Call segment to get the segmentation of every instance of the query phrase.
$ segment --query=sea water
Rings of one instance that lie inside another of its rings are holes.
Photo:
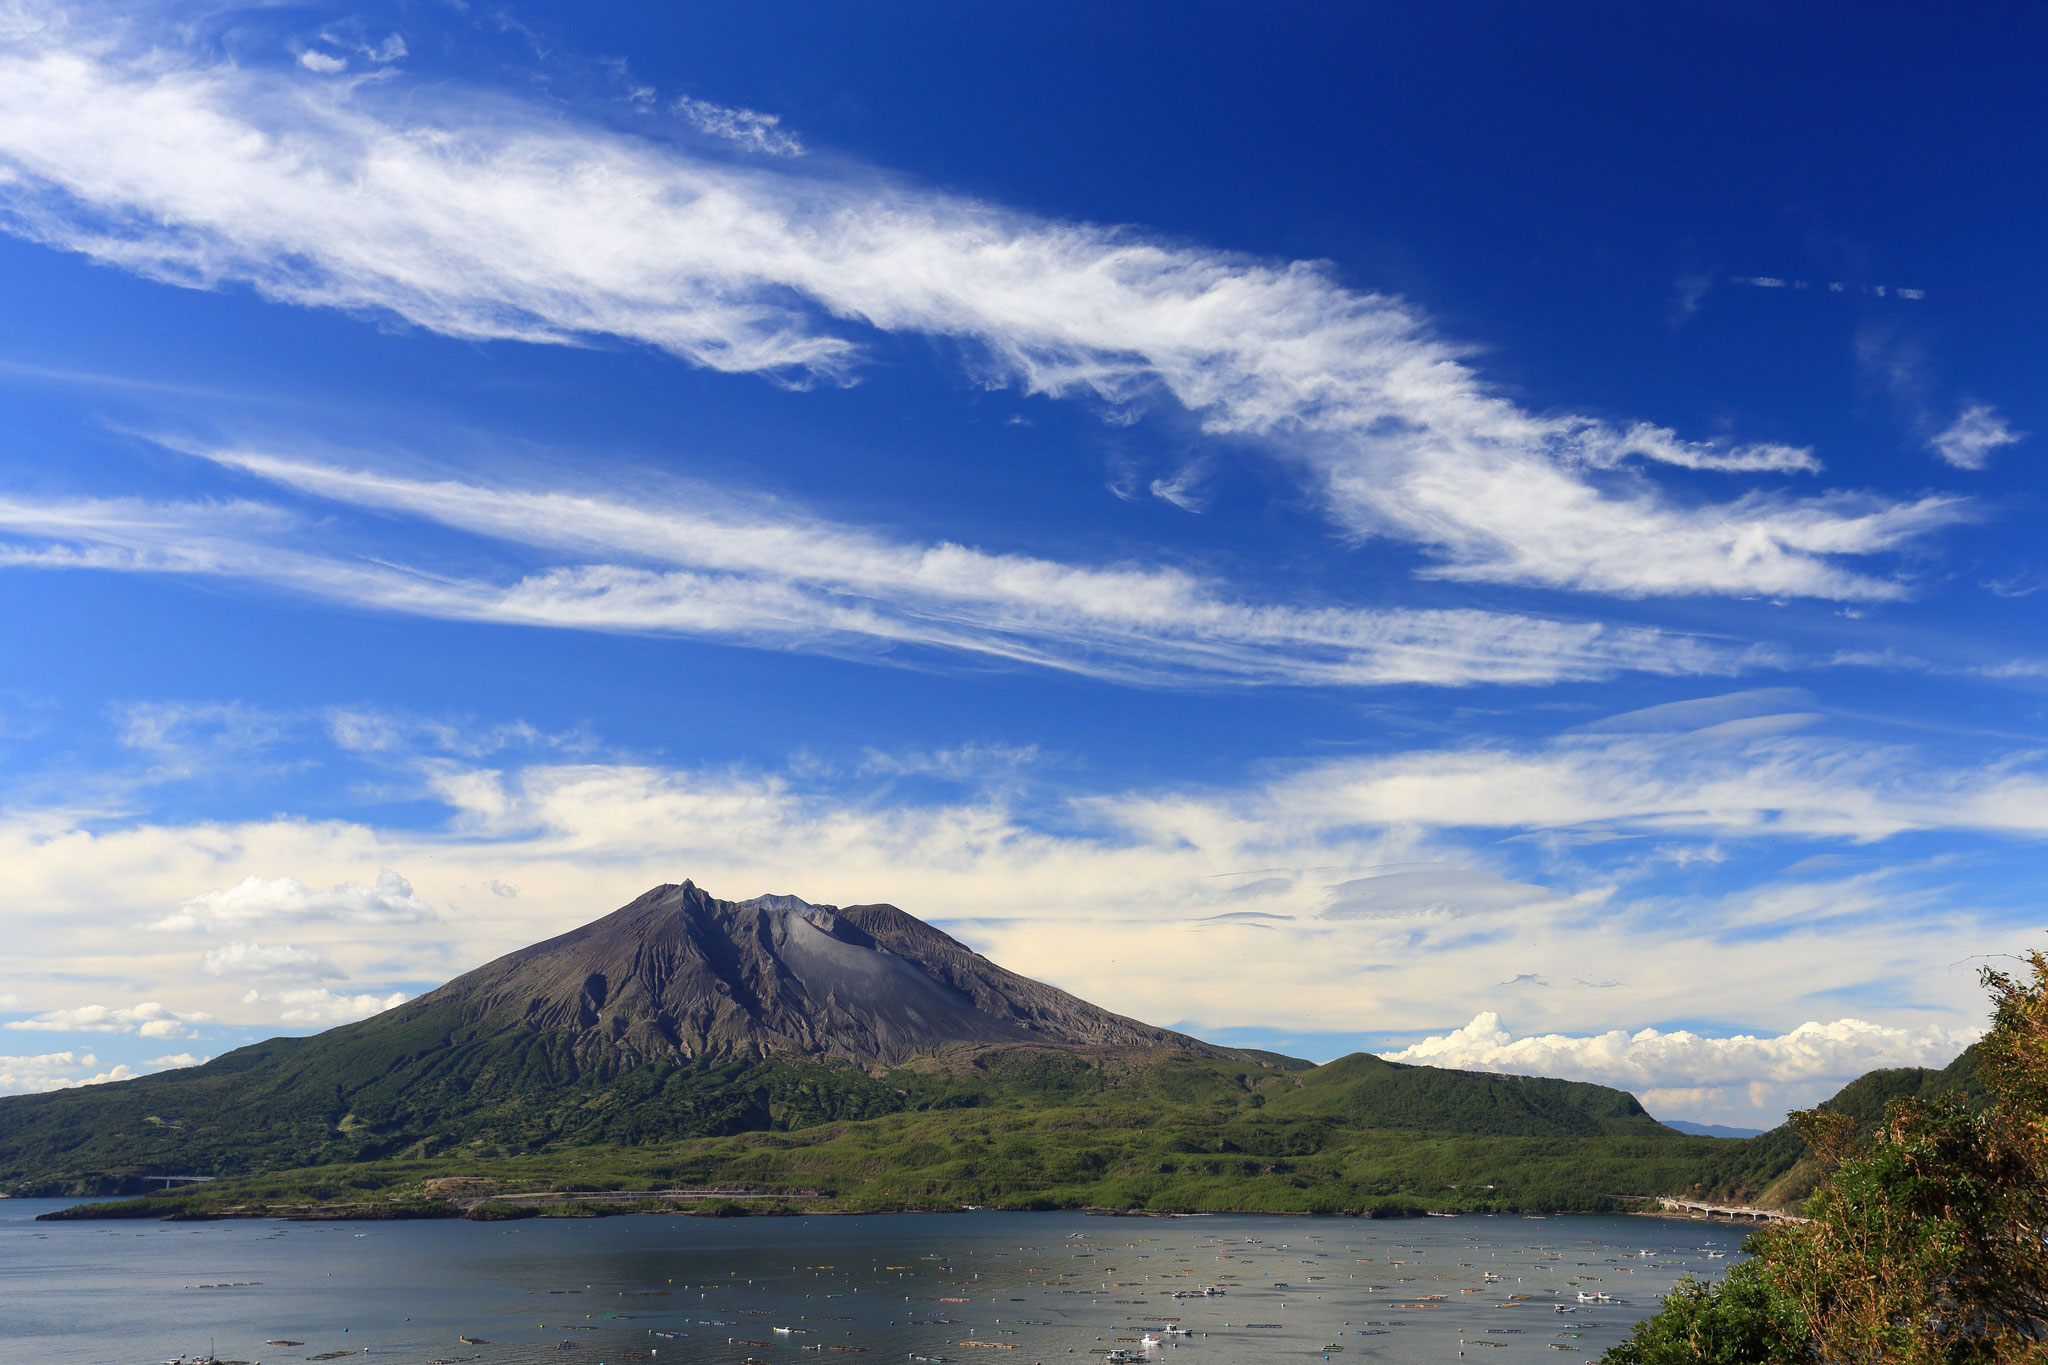
[[[415,1365],[437,1361],[741,1365],[911,1365],[913,1355],[971,1365],[1095,1365],[1117,1348],[1165,1365],[1217,1365],[1263,1359],[1387,1363],[1589,1361],[1623,1337],[1682,1275],[1717,1279],[1738,1256],[1739,1228],[1641,1217],[1496,1215],[1402,1220],[1228,1216],[1161,1218],[986,1212],[838,1217],[712,1219],[654,1215],[507,1222],[34,1222],[59,1201],[0,1200],[0,1333],[11,1359],[103,1365],[205,1355],[250,1362],[362,1359]]]

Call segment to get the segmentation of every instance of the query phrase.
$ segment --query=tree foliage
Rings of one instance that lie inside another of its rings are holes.
[[[1821,1169],[1823,1179],[1805,1206],[1806,1221],[1761,1232],[1744,1244],[1750,1258],[1716,1285],[1688,1281],[1606,1361],[1611,1365],[1774,1365],[1778,1362],[1845,1365],[2048,1365],[2048,955],[2031,952],[2021,974],[1983,973],[1995,1006],[1990,1030],[1977,1051],[1988,1102],[1974,1108],[1955,1095],[1893,1098],[1868,1134],[1845,1112],[1821,1109],[1795,1115],[1796,1126]]]

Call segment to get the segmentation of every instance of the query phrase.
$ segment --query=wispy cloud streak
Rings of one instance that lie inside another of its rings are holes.
[[[573,344],[597,335],[633,339],[714,369],[843,381],[858,369],[861,327],[953,337],[995,378],[1041,393],[1131,403],[1166,394],[1217,433],[1252,438],[1309,473],[1345,533],[1399,537],[1424,548],[1437,575],[1624,594],[1761,593],[1852,599],[1902,596],[1904,585],[1840,561],[1895,550],[1961,515],[1956,500],[1750,492],[1729,502],[1685,503],[1663,492],[1642,471],[1653,464],[1745,475],[1815,473],[1819,462],[1801,447],[1690,441],[1657,424],[1528,411],[1493,392],[1411,304],[1345,288],[1316,263],[1277,264],[1159,242],[1135,231],[1058,222],[844,172],[731,165],[485,95],[238,66],[166,44],[133,48],[32,4],[0,38],[0,194],[13,232],[158,279],[204,288],[239,280],[283,302],[394,314],[449,336]]]
[[[1180,569],[1127,565],[1077,565],[950,544],[909,544],[815,517],[754,509],[716,498],[651,500],[418,479],[239,450],[206,452],[221,464],[326,501],[405,516],[537,550],[556,563],[512,581],[423,572],[318,546],[321,537],[283,509],[247,500],[205,504],[0,501],[0,565],[234,577],[378,610],[517,625],[699,636],[776,648],[842,651],[918,647],[1142,683],[1280,683],[1345,686],[1397,683],[1547,682],[1635,671],[1669,674],[1733,673],[1769,657],[1723,642],[1630,627],[1473,610],[1375,610],[1254,603]]]

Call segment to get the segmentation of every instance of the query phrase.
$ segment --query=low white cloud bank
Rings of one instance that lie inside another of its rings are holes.
[[[1770,477],[1819,471],[1806,448],[1692,441],[1654,424],[1529,411],[1492,391],[1410,303],[1345,287],[1319,264],[1278,264],[1164,242],[1137,231],[1054,221],[846,171],[707,160],[500,95],[406,81],[348,82],[285,66],[269,70],[191,50],[176,29],[97,22],[94,9],[23,2],[0,34],[0,204],[14,233],[156,279],[201,288],[241,281],[280,302],[387,313],[454,337],[566,344],[600,334],[638,341],[711,368],[844,381],[859,368],[862,328],[954,338],[987,377],[1048,395],[1085,395],[1127,408],[1161,395],[1197,415],[1209,431],[1252,439],[1307,472],[1345,533],[1398,537],[1424,549],[1437,575],[1624,594],[1759,593],[1845,599],[1900,597],[1904,583],[1844,561],[1897,550],[1963,514],[1956,499],[1891,500],[1841,491],[1796,497],[1767,484],[1722,501],[1671,497],[1645,471],[1657,465]],[[727,110],[732,133],[771,144],[775,127]]]
[[[132,1064],[117,1064],[105,1070],[94,1072],[101,1064],[92,1053],[61,1052],[28,1056],[0,1056],[0,1093],[37,1093],[122,1080],[167,1069],[199,1065],[210,1059],[187,1053],[174,1054]]]
[[[292,877],[266,878],[251,875],[233,886],[196,895],[181,902],[173,912],[149,925],[158,930],[228,929],[273,923],[294,923],[312,920],[336,920],[359,924],[398,924],[419,922],[435,918],[434,907],[416,895],[409,880],[388,868],[380,870],[374,884],[340,883],[318,891]],[[246,950],[255,945],[236,945]]]
[[[141,1037],[165,1039],[189,1038],[199,1036],[193,1025],[212,1021],[213,1016],[205,1012],[174,1010],[158,1002],[152,1001],[128,1007],[115,1007],[95,1004],[45,1011],[26,1019],[6,1021],[0,1028],[23,1031],[107,1033],[133,1034]]]
[[[1981,1036],[1982,1029],[1933,1026],[1910,1030],[1846,1018],[1826,1023],[1808,1021],[1781,1035],[1711,1037],[1685,1030],[1614,1030],[1591,1036],[1552,1034],[1515,1037],[1496,1012],[1486,1010],[1460,1029],[1381,1055],[1388,1060],[1456,1069],[1535,1075],[1594,1082],[1634,1092],[1656,1114],[1654,1099],[1692,1106],[1723,1107],[1720,1091],[1737,1090],[1759,1111],[1775,1096],[1790,1093],[1822,1098],[1853,1078],[1880,1067],[1944,1067]]]
[[[372,993],[340,994],[324,988],[306,987],[274,991],[250,990],[241,997],[242,1005],[268,1007],[278,1023],[327,1026],[357,1021],[396,1007],[410,998],[405,992],[395,992],[381,996]]]
[[[1647,628],[1467,609],[1395,610],[1293,606],[1245,599],[1220,583],[1172,568],[1080,565],[943,543],[908,544],[860,528],[716,497],[652,499],[421,480],[246,451],[194,452],[293,490],[353,507],[404,515],[552,554],[559,565],[510,582],[407,570],[344,545],[320,552],[320,531],[262,504],[45,503],[0,497],[0,530],[30,543],[0,543],[0,566],[228,576],[381,610],[436,617],[555,628],[700,636],[763,647],[850,653],[913,646],[1130,682],[1339,685],[1525,683],[1606,677],[1622,672],[1729,674],[1775,661],[1770,652]]]
[[[1959,468],[1977,470],[1984,468],[1992,452],[2003,446],[2019,443],[2025,434],[2017,432],[1990,405],[1974,404],[1964,408],[1953,423],[1931,439],[1930,445],[1942,459]]]

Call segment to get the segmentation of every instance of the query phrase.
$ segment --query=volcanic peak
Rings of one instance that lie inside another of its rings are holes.
[[[1118,1015],[996,965],[933,927],[891,905],[830,906],[778,894],[725,902],[687,881],[652,889],[610,916],[490,962],[401,1009],[423,1011],[458,1000],[475,1023],[571,1033],[578,1057],[622,1063],[795,1053],[879,1066],[958,1047],[1016,1044],[1169,1049],[1217,1056],[1225,1050]]]

